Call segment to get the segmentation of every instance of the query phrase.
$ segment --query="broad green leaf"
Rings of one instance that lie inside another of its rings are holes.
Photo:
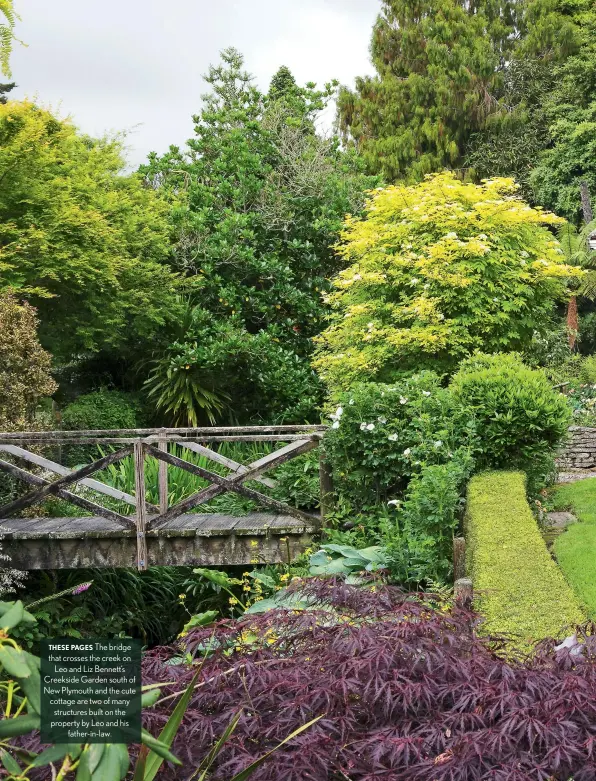
[[[22,601],[19,600],[14,603],[10,609],[6,611],[0,619],[0,628],[6,631],[15,627],[22,621],[24,614],[24,609]]]
[[[154,689],[150,691],[143,693],[141,697],[141,708],[145,708],[152,707],[159,699],[161,695],[161,691],[158,689]]]
[[[10,719],[3,719],[0,723],[0,738],[8,738],[15,737],[27,734],[39,728],[40,724],[39,716],[35,714],[28,714],[30,715],[20,716]]]
[[[2,763],[7,771],[11,774],[21,776],[22,770],[20,766],[16,760],[9,752],[5,750],[1,750],[0,756]]]
[[[119,750],[117,744],[106,744],[99,764],[91,776],[92,781],[119,781],[121,778],[121,759]]]
[[[88,761],[90,774],[93,775],[95,771],[99,765],[102,759],[106,744],[92,744],[89,748],[89,756]]]
[[[36,757],[32,764],[33,767],[42,767],[52,762],[56,762],[64,758],[69,752],[69,744],[57,744],[52,746],[51,746]]]
[[[0,645],[0,663],[9,675],[15,678],[25,678],[31,675],[31,671],[28,665],[23,651],[17,650],[13,647],[8,645]]]
[[[238,585],[242,583],[242,581],[228,576],[226,572],[205,568],[193,568],[193,573],[198,574],[210,581],[218,585],[228,587],[232,585]]]
[[[40,664],[39,658],[32,655],[27,652],[23,652],[30,672],[29,676],[19,680],[19,684],[27,697],[27,706],[28,712],[33,712],[40,715],[41,709],[41,687]]]
[[[198,626],[206,626],[213,622],[217,617],[219,615],[217,611],[207,611],[193,615],[190,619],[184,626],[182,632],[187,632],[191,629]]]
[[[90,758],[90,748],[87,748],[81,753],[77,770],[76,781],[91,781],[91,773],[89,768]]]

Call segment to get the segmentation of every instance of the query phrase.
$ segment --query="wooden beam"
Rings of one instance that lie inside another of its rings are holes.
[[[455,582],[465,578],[466,572],[465,560],[466,548],[466,542],[464,537],[456,537],[453,541],[453,555],[454,577]]]
[[[115,512],[76,495],[63,489],[59,489],[54,493],[59,497],[73,504],[104,518],[114,521],[124,528],[129,529],[134,526],[134,522],[130,519]],[[0,460],[0,471],[4,471],[21,480],[29,484],[39,486],[45,486],[52,483],[48,480],[32,474],[10,463]],[[0,506],[0,519],[6,517],[4,514],[4,508]]]
[[[454,593],[455,601],[461,604],[465,607],[469,607],[472,605],[473,597],[473,587],[472,580],[468,578],[460,578],[455,582],[454,589]]]
[[[167,513],[168,505],[168,467],[167,463],[163,461],[158,461],[158,481],[159,503],[159,514]],[[163,452],[168,452],[167,438],[163,435],[160,435],[158,443],[158,449]]]
[[[82,479],[129,455],[131,451],[130,446],[117,451],[113,452],[90,464],[84,466],[64,476],[53,482],[45,481],[45,485],[37,491],[32,492],[0,508],[0,516],[9,516],[41,501],[48,496],[67,486],[78,482]]]
[[[142,571],[147,570],[148,566],[146,535],[146,519],[145,496],[146,491],[145,480],[145,453],[141,439],[134,446],[135,483],[136,503],[136,514],[135,518],[136,524],[137,548],[137,568]]]
[[[248,471],[248,467],[242,464],[224,456],[217,452],[197,443],[184,441],[179,443],[182,447],[186,448],[211,460],[227,467],[232,471],[238,474],[242,474]],[[257,481],[269,487],[274,488],[277,484],[275,480],[267,478],[257,477]]]
[[[41,467],[56,474],[63,475],[70,475],[74,471],[67,467],[24,449],[13,445],[0,445],[0,451],[8,453],[18,458]],[[136,501],[135,497],[123,491],[114,488],[102,482],[92,478],[85,478],[80,480],[80,484],[100,493],[132,506],[136,506]],[[151,504],[147,503],[148,512],[157,512],[159,508]]]
[[[186,499],[169,509],[167,513],[152,519],[149,523],[149,528],[156,529],[186,511],[211,498],[227,491],[233,491],[284,514],[288,514],[311,522],[318,518],[246,487],[242,483],[265,471],[315,447],[316,443],[310,440],[305,440],[300,448],[295,447],[290,454],[285,447],[284,452],[279,451],[259,460],[260,465],[254,468],[250,467],[248,472],[230,479],[222,476],[166,453],[162,453],[150,445],[145,445],[146,452],[158,459],[162,459],[175,466],[197,475],[215,484]]]
[[[333,512],[334,487],[333,483],[332,472],[328,462],[323,448],[320,448],[319,469],[320,493],[320,508],[322,524],[324,528],[326,519]]]

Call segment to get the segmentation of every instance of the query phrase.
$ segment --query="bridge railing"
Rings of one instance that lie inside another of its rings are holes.
[[[16,432],[0,433],[0,470],[34,487],[32,491],[0,507],[0,519],[19,513],[51,496],[58,497],[94,514],[111,520],[123,528],[136,530],[138,569],[147,569],[147,532],[158,529],[185,513],[227,492],[236,493],[280,514],[285,514],[321,526],[330,510],[333,489],[330,472],[320,445],[327,427],[323,425],[303,425],[299,426],[269,426],[66,431]],[[247,486],[246,482],[257,482],[273,488],[275,484],[265,473],[319,446],[320,505],[321,515],[313,515]],[[37,449],[50,446],[75,445],[102,445],[119,446],[116,450],[77,469],[72,469],[28,449],[24,445]],[[248,464],[240,463],[212,449],[207,445],[222,442],[271,442],[286,443],[280,448]],[[168,502],[168,466],[179,468],[207,481],[208,485],[171,506]],[[134,459],[134,496],[91,477],[111,465],[132,455]],[[80,485],[134,507],[134,515],[126,516],[67,489]],[[159,505],[148,504],[146,497],[145,461],[149,456],[159,461],[158,481]],[[229,470],[225,476],[170,453],[170,443],[176,443]],[[55,480],[50,480],[3,459],[4,453],[17,459],[60,476]]]

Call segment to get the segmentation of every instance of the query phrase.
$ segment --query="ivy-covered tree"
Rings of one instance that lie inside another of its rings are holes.
[[[470,135],[484,126],[487,118],[495,109],[494,93],[499,83],[498,65],[507,53],[514,24],[512,2],[466,3],[456,0],[383,0],[381,12],[374,27],[371,45],[372,62],[377,72],[376,76],[357,78],[354,92],[344,87],[340,90],[338,105],[340,126],[346,138],[351,139],[364,156],[370,170],[381,173],[389,181],[408,177],[418,179],[430,172],[460,165],[462,154]]]
[[[172,305],[175,279],[165,261],[169,252],[169,209],[156,193],[144,187],[140,175],[124,175],[121,145],[116,141],[98,141],[79,135],[74,127],[31,102],[10,101],[0,107],[0,290],[9,288],[30,299],[39,311],[41,343],[61,360],[104,349],[129,347],[130,356],[141,340],[150,340],[157,329],[163,325]]]
[[[546,329],[556,301],[566,297],[566,280],[581,273],[564,263],[560,246],[546,226],[562,224],[562,219],[530,207],[516,196],[514,181],[501,178],[478,185],[462,182],[449,172],[429,177],[419,185],[388,187],[372,194],[365,218],[347,218],[339,251],[349,266],[336,276],[330,302],[334,308],[330,325],[319,338],[320,352],[314,364],[331,391],[343,391],[358,381],[393,382],[402,375],[425,369],[451,371],[463,357],[477,349],[492,353],[527,349],[535,334]]]
[[[173,261],[175,269],[183,274],[192,309],[186,334],[172,333],[172,347],[157,359],[155,382],[163,393],[170,389],[195,387],[194,398],[199,399],[198,386],[224,400],[228,416],[234,408],[243,419],[273,415],[295,420],[313,415],[319,389],[307,359],[311,350],[310,338],[323,328],[324,309],[320,296],[329,286],[327,279],[339,269],[339,261],[332,248],[346,212],[358,213],[364,204],[363,191],[376,182],[364,176],[356,155],[342,151],[336,139],[322,139],[315,131],[315,118],[333,92],[333,84],[318,92],[313,84],[299,88],[290,72],[283,68],[277,73],[266,96],[257,89],[238,52],[230,48],[222,53],[222,63],[210,68],[206,80],[211,89],[195,118],[195,134],[183,150],[173,146],[163,158],[153,154],[141,170],[151,185],[175,200],[172,215],[178,238]],[[289,370],[294,379],[281,395],[284,405],[259,403],[257,390],[278,385]],[[247,379],[240,387],[230,380],[240,370]],[[194,419],[188,401],[178,410]],[[165,393],[164,404],[176,406],[171,393]],[[180,382],[180,371],[197,375]]]
[[[37,335],[38,323],[35,310],[26,303],[20,303],[15,296],[5,293],[0,293],[0,431],[30,428],[35,426],[35,413],[41,399],[54,393],[57,387],[50,374],[51,356],[41,347]]]

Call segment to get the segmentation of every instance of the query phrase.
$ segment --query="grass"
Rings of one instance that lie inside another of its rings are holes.
[[[549,553],[526,498],[525,476],[518,472],[492,472],[478,475],[469,482],[466,520],[466,536],[468,544],[467,563],[474,585],[478,608],[485,618],[481,631],[494,635],[506,635],[512,638],[511,647],[526,650],[536,641],[548,637],[560,638],[568,626],[583,622],[584,617],[577,598]]]
[[[571,510],[580,522],[571,526],[554,541],[554,552],[557,560],[568,581],[573,588],[590,619],[596,620],[596,477],[564,485],[556,490],[553,497],[555,510]]]

